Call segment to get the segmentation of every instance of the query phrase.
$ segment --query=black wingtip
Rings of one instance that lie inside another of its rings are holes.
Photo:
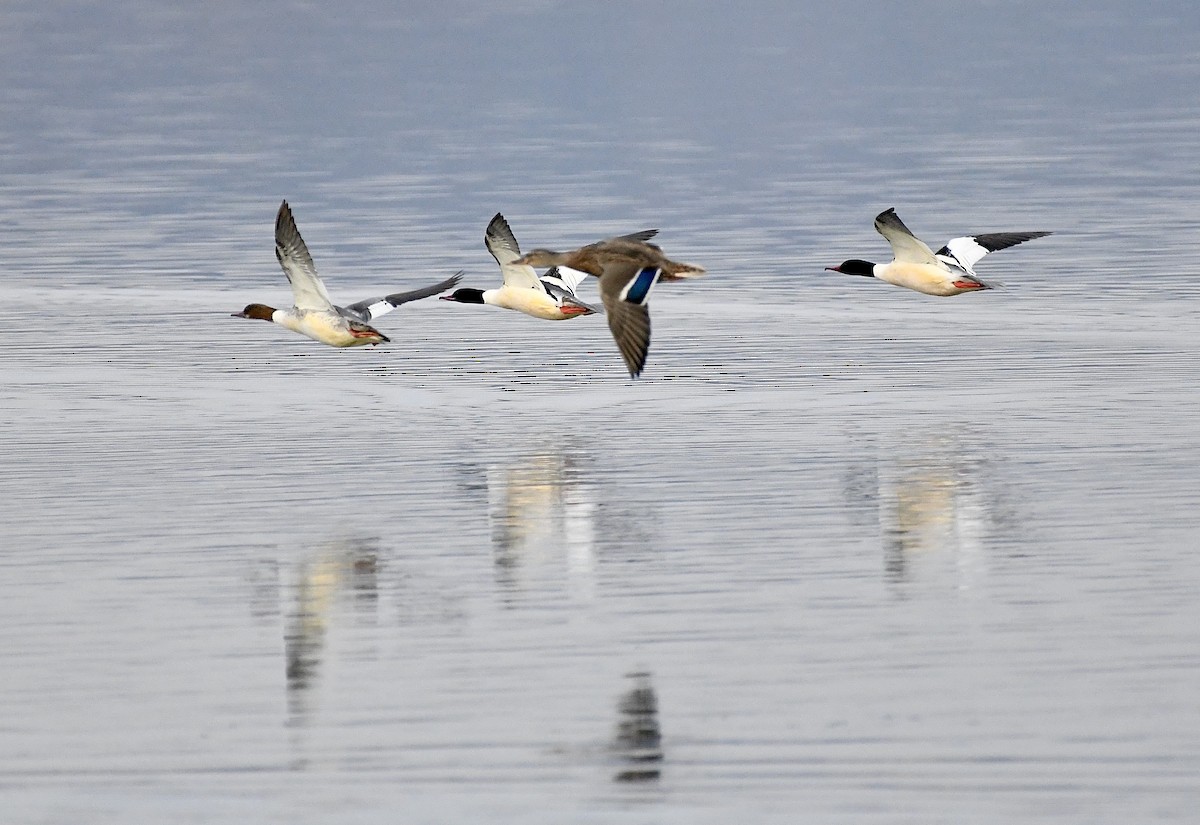
[[[1033,232],[1018,232],[982,233],[974,236],[975,242],[989,252],[993,252],[1012,247],[1030,240],[1047,236],[1054,233],[1046,231],[1037,231]]]

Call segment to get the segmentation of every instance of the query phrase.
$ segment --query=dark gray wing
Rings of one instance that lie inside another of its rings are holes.
[[[437,284],[405,292],[360,301],[345,307],[338,307],[339,313],[346,317],[368,322],[389,312],[402,304],[432,296],[448,290],[455,286],[463,275],[461,271]]]
[[[634,303],[624,299],[623,293],[628,285],[643,268],[634,262],[609,263],[600,279],[600,294],[607,313],[608,325],[631,376],[635,378],[640,375],[644,368],[650,344],[650,317],[644,295],[641,302]]]
[[[616,236],[615,240],[619,240],[643,243],[647,242],[658,234],[658,229],[649,229],[625,235]]]
[[[485,245],[501,266],[521,256],[519,245],[507,222],[502,213],[496,213],[485,230]]]
[[[573,293],[569,293],[552,286],[548,286],[547,290],[548,294],[558,302],[560,306],[574,306],[586,310],[583,314],[604,314],[604,310],[596,306],[583,301],[576,297]]]

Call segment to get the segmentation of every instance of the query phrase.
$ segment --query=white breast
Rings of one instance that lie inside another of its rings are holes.
[[[563,320],[573,316],[563,314],[556,300],[540,290],[506,287],[485,291],[483,295],[484,302],[496,306],[521,312],[539,318],[549,320]]]
[[[954,277],[948,272],[934,265],[903,262],[894,262],[875,266],[875,276],[888,283],[908,288],[926,294],[941,296],[953,295],[963,291],[953,285]]]
[[[363,345],[371,342],[351,335],[345,320],[335,313],[320,311],[275,310],[273,321],[293,331],[329,345],[337,347],[346,347]]]

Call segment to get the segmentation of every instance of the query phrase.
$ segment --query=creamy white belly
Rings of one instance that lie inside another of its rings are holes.
[[[945,270],[932,265],[901,262],[893,262],[885,265],[876,265],[875,270],[876,277],[888,283],[904,287],[927,294],[939,296],[948,296],[967,291],[954,285],[955,276]]]
[[[563,320],[575,316],[563,314],[556,301],[547,294],[538,290],[526,288],[514,288],[505,286],[498,289],[485,291],[483,300],[488,304],[525,313],[534,317],[549,320]]]
[[[344,319],[335,313],[314,311],[304,311],[298,315],[290,311],[277,310],[272,320],[293,331],[328,345],[338,347],[364,346],[374,342],[369,339],[357,338],[351,334]]]

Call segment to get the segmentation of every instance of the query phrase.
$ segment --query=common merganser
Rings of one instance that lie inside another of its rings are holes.
[[[705,272],[700,266],[669,261],[658,246],[626,237],[618,237],[599,242],[568,252],[555,252],[544,249],[533,250],[515,261],[516,265],[545,266],[565,266],[598,277],[601,297],[607,313],[608,325],[632,378],[636,378],[644,369],[650,341],[650,322],[648,300],[652,290],[659,280],[670,281],[697,277]]]
[[[876,230],[890,243],[895,259],[885,265],[857,259],[848,260],[835,267],[826,267],[828,271],[878,278],[883,281],[930,295],[945,296],[993,288],[975,276],[973,265],[989,253],[1051,234],[1047,232],[1012,232],[983,234],[954,238],[935,253],[926,244],[915,237],[891,208],[879,214],[874,223]]]
[[[563,320],[584,315],[595,314],[599,309],[578,299],[575,290],[586,274],[577,270],[555,267],[539,278],[532,266],[513,264],[521,254],[519,246],[507,222],[500,212],[492,218],[485,232],[485,245],[500,266],[503,279],[502,287],[487,290],[461,288],[440,300],[471,304],[485,304],[517,311],[545,320]],[[633,240],[647,240],[656,234],[656,230],[647,230],[624,237]]]
[[[404,303],[435,295],[454,286],[461,277],[461,272],[435,285],[365,300],[343,307],[332,304],[325,287],[318,275],[309,252],[295,224],[289,205],[285,199],[279,208],[275,226],[275,254],[291,285],[294,295],[294,306],[289,309],[278,309],[262,304],[250,304],[232,316],[270,321],[293,331],[334,347],[349,347],[380,344],[391,340],[368,323]]]

